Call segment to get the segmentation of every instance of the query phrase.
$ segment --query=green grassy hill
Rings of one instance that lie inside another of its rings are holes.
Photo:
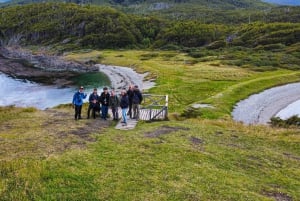
[[[18,45],[36,51],[47,49],[52,54],[61,54],[66,59],[124,66],[129,66],[142,73],[149,72],[147,79],[155,79],[157,85],[148,92],[169,95],[169,121],[153,122],[139,122],[135,130],[127,131],[114,130],[114,123],[110,121],[90,120],[74,121],[72,105],[65,105],[43,111],[30,108],[0,107],[0,201],[55,200],[191,200],[299,200],[300,178],[300,136],[298,127],[276,128],[266,126],[246,125],[233,121],[231,117],[232,108],[240,100],[271,87],[288,83],[300,81],[300,39],[299,8],[281,7],[264,10],[248,10],[243,7],[252,7],[251,1],[242,1],[246,4],[239,5],[239,1],[225,1],[223,7],[235,9],[226,11],[213,7],[214,3],[219,6],[221,1],[208,1],[207,6],[199,5],[204,12],[199,12],[199,8],[186,12],[189,7],[181,7],[178,15],[174,15],[173,7],[160,11],[152,11],[151,15],[133,15],[126,12],[143,14],[142,7],[126,5],[121,6],[114,4],[117,8],[61,3],[46,3],[0,8],[0,46],[11,46]],[[195,108],[191,106],[195,103],[211,104],[212,108]],[[83,106],[83,114],[87,109],[87,105]],[[188,2],[179,4],[185,6]]]
[[[264,3],[259,0],[214,0],[210,1],[204,0],[188,0],[190,1],[182,0],[176,0],[172,1],[168,0],[163,1],[153,0],[137,1],[139,0],[111,0],[113,1],[105,0],[69,0],[68,3],[86,4],[105,5],[118,5],[126,7],[129,6],[138,5],[147,6],[151,9],[160,8],[157,4],[164,5],[162,4],[167,4],[171,6],[178,5],[196,5],[204,7],[213,8],[233,9],[246,8],[265,8],[269,5],[266,3]],[[44,1],[40,0],[13,0],[8,2],[10,5],[19,4],[37,3],[46,2],[63,2],[65,1],[53,0]],[[150,7],[156,5],[159,7]]]
[[[300,27],[299,23],[283,22],[259,22],[242,24],[238,26],[227,24],[205,24],[200,21],[190,20],[169,20],[156,17],[144,17],[137,15],[128,15],[110,7],[87,6],[81,6],[74,4],[45,3],[13,7],[1,8],[0,29],[0,45],[41,45],[46,46],[56,53],[61,54],[67,51],[85,48],[95,48],[99,49],[112,48],[141,49],[146,48],[176,50],[187,53],[195,59],[191,62],[195,63],[212,58],[219,58],[223,64],[227,64],[255,68],[263,71],[281,68],[286,69],[299,69],[299,61]]]
[[[264,26],[265,22],[255,23],[251,23],[250,25],[236,26],[224,22],[223,25],[217,24],[208,24],[204,23],[200,20],[169,20],[158,17],[144,17],[136,15],[131,15],[123,13],[115,9],[107,7],[89,6],[81,6],[74,4],[48,3],[34,4],[23,6],[1,8],[0,29],[0,34],[1,44],[15,43],[18,44],[41,44],[45,45],[50,44],[61,44],[66,47],[72,48],[79,47],[113,48],[136,47],[153,47],[160,48],[167,44],[176,45],[180,47],[198,47],[205,46],[217,41],[221,40],[225,41],[230,35],[235,35],[244,42],[241,46],[249,46],[248,43],[261,44],[276,44],[281,43],[285,45],[290,45],[299,42],[298,24],[287,20],[283,23],[270,22]],[[264,29],[261,33],[260,28]]]
[[[204,61],[197,64],[187,64],[193,59],[186,54],[173,51],[139,51],[127,50],[119,51],[107,50],[103,51],[77,52],[69,53],[65,58],[74,60],[101,59],[101,63],[130,66],[134,66],[138,72],[150,72],[152,77],[156,77],[157,86],[149,92],[157,94],[169,94],[170,114],[170,121],[152,122],[153,123],[140,122],[135,130],[127,131],[114,130],[114,122],[97,119],[74,121],[71,104],[44,111],[40,111],[30,108],[18,108],[10,107],[0,108],[0,200],[154,200],[264,200],[297,200],[300,196],[299,192],[300,182],[299,171],[300,143],[299,128],[282,129],[254,125],[246,126],[231,120],[230,111],[235,102],[251,94],[272,86],[300,80],[299,71],[279,70],[260,72],[234,66],[220,64],[218,60]],[[187,105],[198,100],[214,105],[214,109],[200,111],[201,117],[185,118],[178,115]],[[86,104],[83,109],[84,114],[87,109]],[[214,116],[214,120],[207,119]]]

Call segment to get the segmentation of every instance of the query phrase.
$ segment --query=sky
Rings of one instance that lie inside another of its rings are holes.
[[[266,2],[279,4],[284,5],[295,5],[300,6],[300,0],[262,0]]]

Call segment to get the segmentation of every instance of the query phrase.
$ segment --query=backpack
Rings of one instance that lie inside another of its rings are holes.
[[[134,104],[139,104],[140,102],[140,100],[138,95],[135,91],[133,95],[132,102]]]

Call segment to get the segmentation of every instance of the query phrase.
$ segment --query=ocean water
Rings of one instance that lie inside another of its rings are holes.
[[[74,87],[58,88],[57,86],[47,85],[42,84],[29,81],[30,80],[17,79],[10,77],[0,72],[0,106],[5,106],[14,105],[18,107],[35,107],[39,109],[44,109],[53,107],[58,105],[63,104],[71,103],[74,94],[78,89],[78,87]],[[88,94],[92,93],[94,87],[98,88],[98,94],[102,91],[103,86],[108,85],[107,79],[98,79],[97,83],[92,84],[89,80],[96,80],[95,73],[89,73],[79,77],[77,81],[79,83],[89,83],[89,85],[84,85],[86,87],[84,92]],[[84,100],[88,102],[88,97]],[[99,74],[100,77],[104,75]],[[91,79],[88,78],[91,76]]]

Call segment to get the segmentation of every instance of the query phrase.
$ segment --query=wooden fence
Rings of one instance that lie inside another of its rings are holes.
[[[158,120],[167,120],[168,118],[168,95],[161,95],[147,94],[143,94],[143,101],[140,107],[140,119],[143,120],[149,121]]]

